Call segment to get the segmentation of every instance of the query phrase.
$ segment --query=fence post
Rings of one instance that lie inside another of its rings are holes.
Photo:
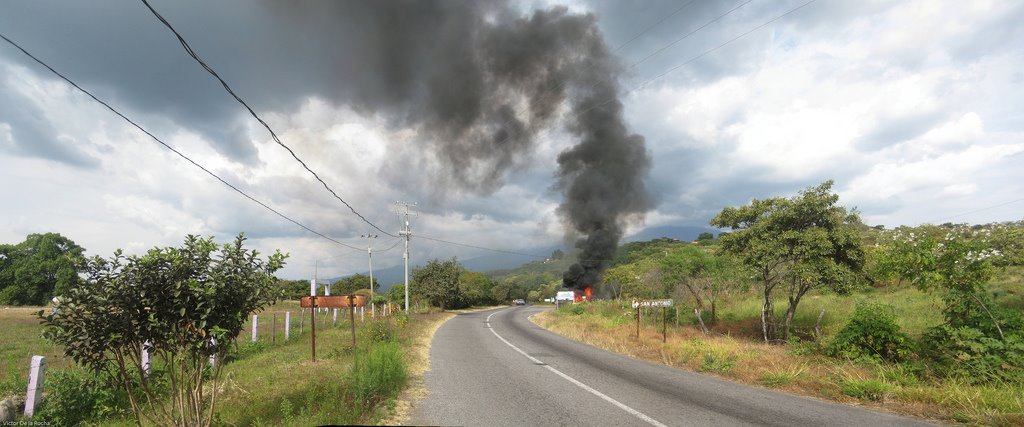
[[[338,310],[339,309],[335,308],[333,310],[333,315],[332,326],[336,326],[337,322]]]
[[[46,363],[45,356],[36,355],[32,357],[30,364],[30,375],[25,403],[24,415],[31,418],[34,414],[36,405],[40,403],[42,396]]]
[[[272,316],[272,329],[271,333],[272,339],[272,344],[276,344],[276,312],[274,312]]]
[[[361,322],[364,322],[365,320],[365,306],[360,306],[360,318]]]
[[[371,303],[371,320],[375,319],[375,303]]]
[[[148,348],[150,344],[148,340],[143,343],[141,351],[141,368],[143,375],[148,376],[150,372],[150,357]]]
[[[288,340],[290,339],[290,311],[285,312],[285,339]]]
[[[258,336],[258,315],[254,314],[252,320],[252,340],[253,342],[257,342]]]
[[[216,366],[216,352],[215,350],[213,355],[212,353],[209,358],[209,362],[211,369],[215,368]],[[211,338],[210,343],[211,347],[216,347],[216,342],[215,338]]]

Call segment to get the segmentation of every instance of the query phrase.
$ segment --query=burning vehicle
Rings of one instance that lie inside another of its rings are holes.
[[[592,300],[593,289],[591,285],[587,285],[581,289],[573,289],[574,296],[573,301],[575,303],[588,302]]]

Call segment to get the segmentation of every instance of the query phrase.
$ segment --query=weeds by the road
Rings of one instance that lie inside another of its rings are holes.
[[[1020,384],[1003,383],[973,384],[957,379],[932,378],[921,374],[921,367],[910,363],[895,364],[872,361],[846,361],[822,356],[816,342],[795,342],[785,345],[767,345],[738,333],[749,323],[733,311],[725,313],[717,329],[734,335],[712,334],[705,336],[693,325],[670,326],[667,342],[662,344],[661,330],[644,320],[640,338],[636,338],[636,325],[630,309],[620,302],[597,302],[559,311],[544,312],[531,317],[535,323],[568,338],[641,359],[720,376],[748,384],[764,386],[792,393],[875,407],[920,417],[987,425],[1024,425],[1024,391]],[[828,304],[828,310],[839,311],[849,304]],[[836,334],[842,325],[829,325],[831,334]],[[919,321],[903,323],[912,331]],[[904,302],[915,307],[923,302]]]
[[[409,383],[420,378],[428,359],[423,346],[429,347],[429,336],[448,315],[443,313],[417,313],[407,322],[396,317],[374,320],[367,314],[363,322],[356,313],[357,347],[352,347],[349,317],[339,313],[337,324],[330,313],[317,315],[317,362],[311,362],[309,315],[300,316],[296,302],[283,302],[259,314],[259,342],[251,343],[251,318],[238,340],[238,345],[225,361],[222,380],[218,383],[215,425],[278,425],[373,424],[396,414],[396,398]],[[60,349],[40,338],[40,323],[33,314],[41,308],[0,309],[0,320],[6,332],[0,336],[0,361],[2,392],[24,394],[28,359],[33,354],[44,354],[50,358],[47,391],[40,415],[61,416],[70,423],[84,422],[103,425],[126,425],[134,423],[129,412],[117,406],[128,406],[123,396],[97,376],[83,372],[62,357]],[[292,311],[291,339],[285,340],[283,311]]]

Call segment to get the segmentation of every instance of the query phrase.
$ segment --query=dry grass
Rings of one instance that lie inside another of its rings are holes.
[[[409,383],[406,390],[401,393],[395,403],[392,413],[386,418],[380,421],[380,425],[397,425],[407,423],[417,403],[426,396],[427,391],[424,381],[424,377],[430,366],[430,349],[433,336],[443,323],[455,316],[454,312],[446,312],[444,313],[435,313],[416,319],[415,331],[410,331],[410,335],[415,337],[410,348],[405,352],[409,375]]]
[[[771,388],[795,394],[825,399],[843,403],[852,403],[923,418],[995,425],[1024,425],[1024,393],[1013,385],[979,386],[949,381],[926,383],[899,371],[899,366],[875,366],[854,364],[825,357],[793,346],[769,345],[751,339],[715,334],[704,336],[695,327],[669,327],[667,342],[663,343],[660,327],[656,330],[649,324],[642,325],[640,338],[636,338],[636,324],[608,317],[609,310],[596,305],[583,314],[549,311],[530,317],[536,324],[571,339],[632,357],[679,368],[718,376],[746,384]]]

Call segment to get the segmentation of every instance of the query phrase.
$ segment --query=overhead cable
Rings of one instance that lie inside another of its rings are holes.
[[[188,55],[200,64],[205,71],[218,80],[224,89],[239,103],[268,131],[275,142],[289,152],[293,158],[321,184],[331,194],[361,220],[375,229],[386,235],[393,237],[397,236],[384,230],[368,220],[346,201],[342,198],[288,146],[284,144],[273,130],[254,110],[249,104],[240,97],[220,75],[201,58],[197,54],[179,32],[158,12],[153,8],[147,0],[141,0],[160,22],[164,24],[174,35]]]
[[[289,217],[243,191],[176,149],[172,147],[151,133],[107,103],[83,88],[38,58],[1,33],[0,38],[16,48],[33,60],[72,86],[88,96],[148,136],[156,142],[238,193],[284,219],[316,235],[339,245],[356,250],[362,251],[363,249],[339,241],[313,229]]]

